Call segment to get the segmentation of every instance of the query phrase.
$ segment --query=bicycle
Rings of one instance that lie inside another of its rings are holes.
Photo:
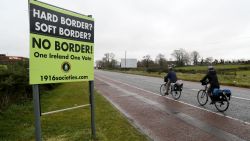
[[[212,95],[216,95],[217,96],[213,96],[214,102],[214,104],[216,108],[219,112],[223,112],[227,110],[229,106],[229,102],[231,95],[231,91],[229,90],[222,90],[216,89],[218,90],[214,90],[216,91],[212,93]],[[197,99],[199,104],[202,106],[206,105],[206,104],[208,101],[208,95],[207,91],[208,87],[208,82],[202,82],[202,86],[204,86],[204,89],[199,90],[197,94]],[[211,101],[211,96],[210,99]]]
[[[169,87],[170,91],[171,96],[172,94],[173,99],[177,100],[178,99],[180,98],[183,87],[183,83],[179,84],[180,83],[170,83],[170,89]],[[163,83],[165,84],[161,84],[160,89],[160,93],[163,97],[164,96],[166,95],[166,91],[167,83]]]

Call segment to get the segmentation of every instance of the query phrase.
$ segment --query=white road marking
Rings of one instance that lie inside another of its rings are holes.
[[[231,96],[233,98],[239,99],[243,100],[250,101],[250,99],[241,97]],[[189,90],[196,91],[197,91],[198,93],[199,89],[191,89]],[[187,89],[189,89],[188,87]]]
[[[250,123],[239,119],[228,116],[226,116],[220,113],[214,112],[210,110],[199,107],[185,102],[172,99],[168,97],[164,97],[159,94],[146,90],[143,89],[138,87],[134,86],[131,85],[117,80],[111,79],[107,77],[103,76],[100,77],[103,77],[112,81],[113,81],[126,85],[130,87],[134,87],[133,88],[147,92],[151,94],[157,95],[157,96],[165,98],[171,100],[187,105],[191,106],[192,107],[196,108],[209,112],[213,113],[220,116],[227,117],[227,118],[235,120],[241,122],[245,124],[250,125]],[[97,79],[101,81],[105,82],[105,80],[95,77]]]
[[[240,97],[232,96],[231,97],[239,99],[244,100],[250,101],[250,99]]]
[[[190,90],[193,90],[193,91],[199,91],[200,89],[190,89]],[[189,89],[189,88],[188,88]]]

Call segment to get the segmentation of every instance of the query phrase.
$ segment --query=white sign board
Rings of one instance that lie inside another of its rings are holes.
[[[121,68],[137,68],[137,59],[121,59]]]

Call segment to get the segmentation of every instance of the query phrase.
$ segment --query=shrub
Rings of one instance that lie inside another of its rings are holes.
[[[28,68],[29,68],[28,60],[24,61],[16,62],[12,62],[8,64],[7,65],[6,69],[0,69],[0,110],[3,109],[7,108],[10,104],[14,103],[17,104],[21,104],[32,99],[32,87],[29,83],[29,72]],[[54,88],[60,84],[44,84],[39,87],[41,91],[46,90],[50,90]]]
[[[28,61],[21,61],[19,62],[11,62],[5,66],[7,66],[7,68],[5,69],[0,69],[0,109],[2,109],[6,107],[11,103],[17,103],[22,102],[22,99],[26,99],[31,98],[30,92],[31,94],[31,88],[28,84],[29,79],[28,74]]]

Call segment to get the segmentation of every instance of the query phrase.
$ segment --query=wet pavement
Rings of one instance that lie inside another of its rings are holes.
[[[161,96],[154,92],[127,82],[126,83],[119,80],[114,77],[110,77],[102,72],[95,72],[95,88],[119,110],[136,126],[153,140],[158,141],[195,141],[202,140],[217,141],[221,140],[232,141],[250,140],[250,123],[232,118],[206,110],[184,103],[186,102],[172,100],[171,98]]]

